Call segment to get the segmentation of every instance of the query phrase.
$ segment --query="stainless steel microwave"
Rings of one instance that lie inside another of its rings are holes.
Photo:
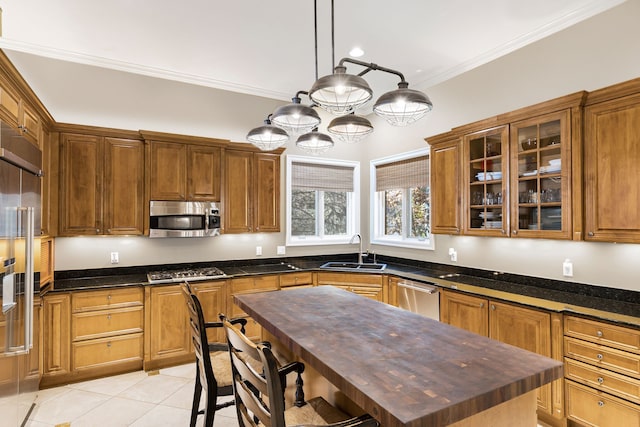
[[[160,237],[208,237],[220,235],[220,215],[218,203],[212,202],[195,202],[173,201],[150,201],[150,228],[149,237],[155,238]]]

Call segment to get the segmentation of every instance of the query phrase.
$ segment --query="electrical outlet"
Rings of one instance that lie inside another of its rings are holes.
[[[277,255],[285,255],[286,253],[286,247],[284,246],[277,246]]]
[[[118,264],[119,262],[119,253],[117,252],[111,252],[110,256],[110,260],[111,264]]]
[[[256,256],[261,256],[262,254],[262,246],[256,246]]]
[[[456,262],[457,260],[457,251],[453,248],[449,248],[449,252],[448,252],[451,261]]]
[[[563,270],[563,276],[568,277],[573,277],[573,265],[570,259],[565,259],[562,266]]]

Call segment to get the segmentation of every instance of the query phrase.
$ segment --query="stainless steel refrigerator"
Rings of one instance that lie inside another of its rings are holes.
[[[39,383],[28,377],[26,365],[33,345],[33,312],[34,294],[37,289],[34,265],[34,245],[40,234],[40,217],[42,152],[18,133],[2,122],[0,128],[0,277],[2,284],[0,291],[0,301],[2,305],[2,312],[0,316],[0,427],[22,425],[33,407]]]

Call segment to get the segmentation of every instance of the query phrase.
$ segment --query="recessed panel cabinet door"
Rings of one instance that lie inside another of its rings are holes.
[[[188,200],[220,201],[221,183],[221,150],[219,147],[197,146],[188,146],[187,186]]]
[[[104,215],[104,234],[119,235],[123,234],[130,235],[143,235],[144,209],[144,146],[141,141],[110,138],[105,138]]]
[[[151,361],[166,359],[182,360],[191,355],[191,336],[189,330],[188,315],[185,300],[180,285],[164,286],[152,287],[144,292],[150,292],[150,305],[144,309],[149,310],[149,324],[145,325],[145,334],[148,334],[150,343],[149,354]]]
[[[103,157],[101,137],[88,135],[70,134],[61,134],[61,163],[60,226],[59,235],[91,235],[102,234],[102,191]]]
[[[640,93],[591,105],[585,109],[585,144],[584,148],[585,168],[585,240],[636,243],[640,242],[640,177],[639,169],[640,161]]]
[[[460,179],[461,175],[460,166],[461,147],[460,140],[456,138],[444,143],[432,146],[431,153],[431,232],[435,234],[460,234],[461,216],[461,193],[462,187]]]
[[[441,314],[441,322],[449,324],[483,336],[488,336],[489,331],[488,320],[488,299],[481,298],[459,293],[446,291],[443,290],[440,294]]]
[[[187,146],[183,144],[158,142],[152,141],[150,150],[151,154],[150,165],[150,200],[186,200],[186,162]]]
[[[252,167],[253,153],[234,150],[226,150],[225,155],[225,196],[223,218],[224,216],[224,233],[238,233],[251,232],[253,228],[252,219],[253,219],[252,204]]]
[[[279,212],[280,206],[280,182],[279,178],[280,174],[280,156],[271,154],[254,154],[254,160],[253,164],[254,172],[253,198],[254,206],[254,231],[263,232],[275,232],[280,230],[280,216]]]

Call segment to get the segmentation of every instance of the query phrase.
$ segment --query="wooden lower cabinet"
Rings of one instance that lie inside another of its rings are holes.
[[[41,382],[41,386],[57,385],[66,381],[70,374],[71,367],[70,360],[70,352],[71,340],[70,336],[71,312],[71,293],[56,293],[54,294],[46,294],[43,298],[42,320],[43,326],[42,330],[43,340],[43,376]]]
[[[384,300],[383,283],[383,276],[374,274],[345,273],[335,272],[319,272],[317,275],[317,285],[330,285],[347,290],[354,293],[382,302],[389,302]]]
[[[242,294],[269,291],[277,291],[279,288],[279,277],[276,275],[265,275],[261,276],[255,276],[239,278],[235,278],[229,281],[228,306],[229,314],[226,315],[232,318],[243,317],[247,318],[248,322],[245,328],[245,333],[248,338],[254,341],[258,341],[262,340],[262,327],[253,319],[249,316],[233,302],[233,296],[237,294]]]
[[[130,287],[126,288],[76,292],[60,294],[48,294],[44,296],[43,317],[44,370],[41,386],[45,387],[49,386],[135,370],[142,368],[144,311],[143,298],[143,291],[141,287]]]
[[[194,361],[191,346],[191,336],[189,330],[188,314],[184,297],[180,285],[154,285],[145,288],[145,319],[144,326],[145,334],[144,357],[144,369],[149,370],[172,365]]]
[[[565,379],[567,398],[567,416],[570,421],[582,426],[614,427],[640,426],[640,330],[597,320],[573,316],[565,316],[564,323]]]
[[[562,346],[561,332],[554,333],[561,323],[561,315],[544,311],[496,301],[485,298],[447,290],[442,290],[441,295],[441,321],[508,344],[549,357],[561,360]],[[540,387],[537,391],[538,405],[538,412],[540,417],[551,423],[564,418],[564,401],[562,379]]]
[[[226,288],[227,282],[223,280],[218,281],[204,282],[199,282],[192,284],[192,290],[197,296],[203,308],[203,314],[206,322],[218,322],[220,313],[225,313],[226,303]],[[223,328],[210,328],[206,331],[209,342],[226,342],[226,336]]]

